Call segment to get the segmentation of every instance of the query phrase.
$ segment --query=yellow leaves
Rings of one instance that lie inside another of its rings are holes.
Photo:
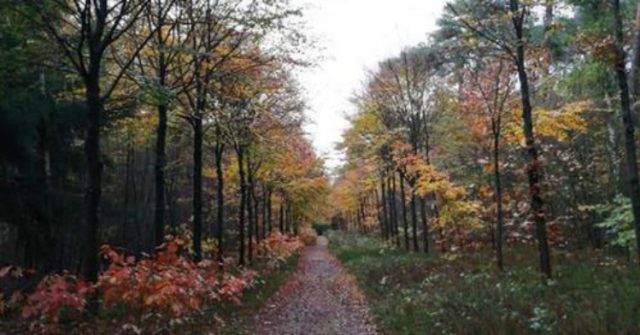
[[[582,116],[593,104],[589,101],[580,101],[567,104],[556,110],[550,110],[539,108],[534,110],[533,114],[534,118],[534,129],[536,136],[553,139],[562,142],[569,140],[574,135],[586,132],[588,125]],[[520,125],[516,122],[511,122],[505,126],[505,138],[508,143],[518,143],[524,147],[524,137]],[[517,117],[516,119],[520,120],[521,110],[516,109],[512,111]]]
[[[203,168],[202,174],[204,178],[209,179],[215,179],[216,177],[216,172],[214,168],[209,166],[207,166]]]
[[[413,192],[420,197],[433,198],[439,210],[439,217],[434,224],[442,229],[450,226],[463,227],[467,229],[473,229],[480,228],[480,223],[476,215],[480,208],[479,203],[467,199],[467,192],[464,187],[455,184],[451,182],[447,174],[440,172],[433,166],[428,164],[421,158],[414,155],[410,155],[402,160],[397,160],[407,172],[407,176],[411,179],[415,180],[415,184]]]

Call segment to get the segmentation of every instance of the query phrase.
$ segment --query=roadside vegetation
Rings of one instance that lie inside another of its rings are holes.
[[[622,334],[640,333],[640,287],[636,284],[639,273],[636,268],[627,264],[626,260],[595,253],[588,257],[567,253],[554,255],[557,264],[554,280],[543,281],[534,264],[527,258],[536,252],[532,246],[520,246],[518,252],[510,252],[504,262],[510,266],[503,272],[499,272],[491,262],[492,253],[483,251],[468,254],[450,253],[445,255],[409,253],[374,238],[352,233],[333,232],[330,236],[330,249],[356,278],[367,298],[372,313],[383,334]]]

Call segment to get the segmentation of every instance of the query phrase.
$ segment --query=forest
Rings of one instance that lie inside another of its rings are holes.
[[[287,0],[0,0],[0,334],[514,334],[640,334],[640,186],[636,131],[640,98],[640,2],[629,0],[445,0],[439,17],[424,17],[436,25],[420,44],[407,45],[369,70],[349,101],[348,126],[335,144],[343,159],[332,169],[309,133],[309,94],[301,85],[299,73],[315,66],[316,41],[306,26],[306,6]]]

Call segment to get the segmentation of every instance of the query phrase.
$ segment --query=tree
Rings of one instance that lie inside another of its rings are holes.
[[[154,37],[150,40],[149,47],[154,50],[148,54],[142,56],[140,61],[143,75],[151,72],[149,81],[143,82],[143,89],[149,90],[151,103],[157,107],[158,121],[156,132],[155,167],[155,183],[154,238],[156,247],[164,243],[165,208],[166,204],[165,195],[166,144],[168,115],[169,106],[177,88],[177,81],[170,82],[170,72],[175,70],[179,47],[184,47],[183,43],[189,39],[184,36],[179,36],[178,23],[182,16],[183,8],[175,8],[175,0],[159,0],[151,3],[150,8],[145,14],[147,25],[155,31]]]
[[[44,30],[56,43],[83,82],[85,91],[84,97],[87,110],[87,121],[84,147],[87,165],[85,235],[86,240],[84,268],[84,275],[87,280],[96,281],[98,271],[98,249],[99,209],[100,205],[102,168],[100,142],[100,133],[105,103],[111,96],[127,70],[131,66],[137,55],[151,38],[151,34],[147,35],[123,63],[123,67],[113,76],[105,76],[103,64],[108,51],[125,35],[138,33],[134,30],[135,25],[147,9],[148,1],[142,0],[123,0],[115,2],[104,1],[52,2],[33,2]],[[103,79],[108,79],[106,85]]]
[[[640,261],[640,181],[638,176],[637,157],[635,139],[635,126],[634,119],[631,108],[631,99],[628,79],[626,71],[626,53],[624,49],[623,32],[623,24],[619,0],[613,0],[612,5],[612,11],[614,19],[615,63],[615,70],[619,87],[621,115],[624,126],[625,142],[625,147],[630,194],[634,224],[637,240],[637,252]]]
[[[480,5],[476,4],[472,6],[469,2],[463,0],[452,3],[447,3],[447,8],[450,12],[452,22],[457,22],[462,35],[470,34],[487,41],[504,52],[513,62],[519,79],[522,114],[522,127],[526,143],[527,167],[526,166],[529,189],[531,213],[535,222],[540,271],[549,278],[552,276],[543,199],[541,195],[541,164],[539,160],[533,125],[533,109],[531,101],[531,90],[526,62],[526,31],[531,8],[528,3],[521,4],[519,0],[510,0],[507,9],[501,5],[485,1]]]
[[[496,259],[498,268],[503,271],[504,265],[503,257],[504,229],[504,222],[502,206],[503,201],[500,168],[500,142],[504,117],[508,107],[507,103],[512,91],[512,84],[507,66],[502,59],[491,60],[486,64],[480,60],[469,64],[468,77],[470,85],[464,89],[465,109],[471,109],[467,112],[480,114],[480,126],[489,125],[492,142],[492,152],[494,183],[494,195],[496,207]]]
[[[188,55],[190,60],[180,72],[182,85],[189,88],[182,91],[179,98],[184,110],[183,117],[193,128],[193,218],[195,259],[201,259],[202,219],[202,152],[204,133],[211,126],[216,127],[217,119],[209,113],[219,107],[220,83],[251,68],[235,67],[224,68],[231,59],[242,54],[246,56],[252,54],[247,50],[279,32],[286,31],[290,19],[299,15],[300,11],[296,8],[290,9],[282,5],[281,1],[265,2],[255,0],[249,1],[232,0],[224,2],[207,0],[201,1],[193,0],[187,6],[187,29],[194,32],[189,40],[190,48]],[[292,39],[291,43],[296,43],[298,35],[295,29],[286,37]],[[281,49],[285,50],[288,44],[283,42]],[[274,53],[282,52],[279,48]],[[262,64],[258,61],[254,66]]]

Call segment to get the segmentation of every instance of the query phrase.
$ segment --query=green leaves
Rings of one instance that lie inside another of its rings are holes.
[[[604,216],[604,220],[596,224],[597,227],[604,229],[611,238],[610,243],[615,246],[623,247],[627,248],[632,246],[635,239],[635,233],[633,229],[633,217],[630,199],[621,195],[617,195],[614,199],[612,203],[597,205],[593,207],[598,214]]]

